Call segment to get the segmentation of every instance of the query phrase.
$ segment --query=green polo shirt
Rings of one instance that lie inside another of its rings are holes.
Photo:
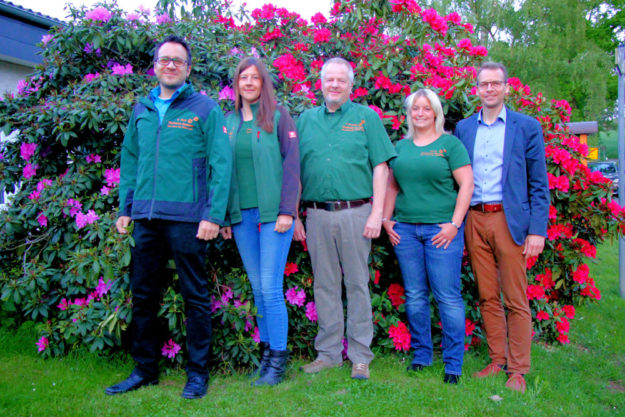
[[[347,100],[335,113],[329,112],[325,105],[308,110],[298,118],[297,127],[300,139],[300,151],[302,190],[302,201],[315,201],[352,200],[370,198],[373,193],[372,178],[373,168],[379,164],[388,161],[396,156],[394,148],[377,113],[365,106]]]
[[[441,223],[450,222],[455,208],[458,188],[453,177],[453,171],[471,163],[467,151],[459,139],[452,135],[444,134],[427,146],[416,146],[410,138],[399,141],[396,145],[398,156],[390,164],[396,181],[399,186],[400,190],[397,196],[395,208],[395,219],[401,222],[412,223]]]

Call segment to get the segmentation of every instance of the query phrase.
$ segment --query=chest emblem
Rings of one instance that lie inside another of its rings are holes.
[[[361,122],[357,124],[353,123],[345,123],[342,127],[342,131],[364,131],[365,120],[363,119]]]
[[[193,130],[194,126],[194,122],[195,123],[199,120],[198,116],[191,118],[177,118],[177,119],[173,121],[169,121],[167,127],[170,128],[176,128],[188,130]]]

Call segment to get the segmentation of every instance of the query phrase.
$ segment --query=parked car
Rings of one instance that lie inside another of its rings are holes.
[[[618,195],[619,184],[619,180],[618,167],[617,162],[613,161],[601,161],[599,162],[588,162],[588,168],[592,171],[597,171],[601,172],[604,176],[612,181],[613,193]]]

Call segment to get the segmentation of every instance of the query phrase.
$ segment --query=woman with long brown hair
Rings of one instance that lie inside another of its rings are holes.
[[[287,347],[288,319],[283,290],[283,274],[293,234],[293,220],[296,215],[299,187],[299,146],[295,123],[284,108],[276,104],[271,77],[262,61],[253,57],[245,57],[239,63],[234,73],[235,111],[226,117],[226,125],[233,152],[233,172],[228,211],[231,227],[222,228],[222,237],[229,238],[233,235],[253,290],[262,350],[261,365],[258,371],[259,378],[252,385],[275,385],[283,380],[288,356]]]

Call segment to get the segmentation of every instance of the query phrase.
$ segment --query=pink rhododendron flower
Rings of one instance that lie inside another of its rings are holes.
[[[95,79],[100,77],[100,74],[97,72],[93,74],[90,73],[85,75],[85,76],[83,79],[83,81],[88,83],[94,80]]]
[[[287,290],[285,294],[287,301],[292,305],[300,306],[304,305],[306,297],[304,290],[298,290],[298,285]]]
[[[408,351],[410,348],[411,336],[407,327],[402,321],[398,321],[396,325],[391,325],[388,332],[390,337],[393,341],[396,351]]]
[[[103,186],[100,191],[100,194],[103,195],[109,195],[110,190],[111,189],[106,186]]]
[[[284,275],[288,276],[299,271],[297,264],[288,262],[290,263],[288,263],[286,264],[284,272]]]
[[[38,145],[34,143],[22,143],[20,147],[20,155],[23,160],[28,161],[29,161],[32,156],[33,156]]]
[[[126,15],[126,20],[132,22],[141,22],[141,16],[137,13],[130,13]]]
[[[42,42],[44,46],[48,46],[47,45],[54,37],[54,35],[50,34],[46,34],[42,36],[41,41]]]
[[[226,288],[221,297],[221,301],[223,305],[227,305],[229,302],[233,297],[233,292],[231,288],[227,287]]]
[[[17,88],[18,95],[23,95],[28,84],[25,80],[19,80],[17,83],[16,90]]]
[[[257,327],[256,326],[252,335],[252,338],[256,344],[260,343],[260,339],[259,328]]]
[[[101,161],[101,156],[96,154],[89,154],[86,158],[86,162],[89,163],[100,163]]]
[[[92,224],[99,219],[99,216],[93,211],[95,210],[89,210],[86,215],[81,212],[76,212],[75,222],[78,229],[82,229],[84,227],[88,224]]]
[[[112,15],[105,7],[100,6],[90,11],[85,14],[85,19],[94,21],[107,22],[111,19]]]
[[[120,178],[120,168],[115,169],[111,168],[105,170],[104,177],[108,187],[109,187],[113,188],[119,184]]]
[[[318,317],[315,303],[313,301],[306,303],[306,311],[305,315],[310,321],[315,322],[318,320]]]
[[[234,101],[236,97],[235,96],[234,90],[230,87],[229,86],[225,86],[220,92],[218,98],[220,100],[229,100]]]
[[[108,292],[112,286],[112,282],[113,281],[109,280],[105,283],[102,276],[101,278],[100,276],[98,283],[98,284],[95,289],[95,291],[97,295],[97,297],[101,297],[108,293]]]
[[[53,181],[50,179],[45,178],[41,180],[40,180],[36,187],[36,189],[39,193],[40,192],[45,188],[53,184]]]
[[[121,76],[129,74],[133,74],[132,64],[128,64],[124,66],[120,64],[114,64],[112,68],[112,75],[119,75]]]
[[[36,343],[36,345],[38,348],[38,352],[43,352],[49,345],[49,341],[46,337],[42,336]]]
[[[34,191],[30,193],[28,197],[31,200],[38,200],[40,197],[40,191]]]
[[[46,227],[48,223],[48,219],[47,218],[43,212],[40,212],[37,218],[37,220],[40,226],[45,227]]]
[[[76,200],[69,198],[66,203],[66,207],[70,207],[70,216],[73,217],[75,216],[81,211],[82,207],[82,203]]]
[[[164,356],[170,359],[172,359],[178,354],[181,349],[180,345],[179,345],[172,340],[174,339],[169,339],[169,341],[164,344],[162,348],[162,356]]]
[[[28,163],[23,169],[23,178],[28,179],[36,175],[36,171],[38,167],[38,165],[36,164],[32,164]]]
[[[68,309],[69,307],[69,305],[66,298],[63,298],[59,304],[57,306],[60,310],[64,311]]]
[[[162,13],[164,14],[158,15],[156,17],[156,23],[160,25],[161,24],[170,23],[173,21],[167,13]]]
[[[279,28],[275,27],[272,31],[267,31],[260,39],[261,42],[268,42],[272,40],[284,37],[284,35]]]

